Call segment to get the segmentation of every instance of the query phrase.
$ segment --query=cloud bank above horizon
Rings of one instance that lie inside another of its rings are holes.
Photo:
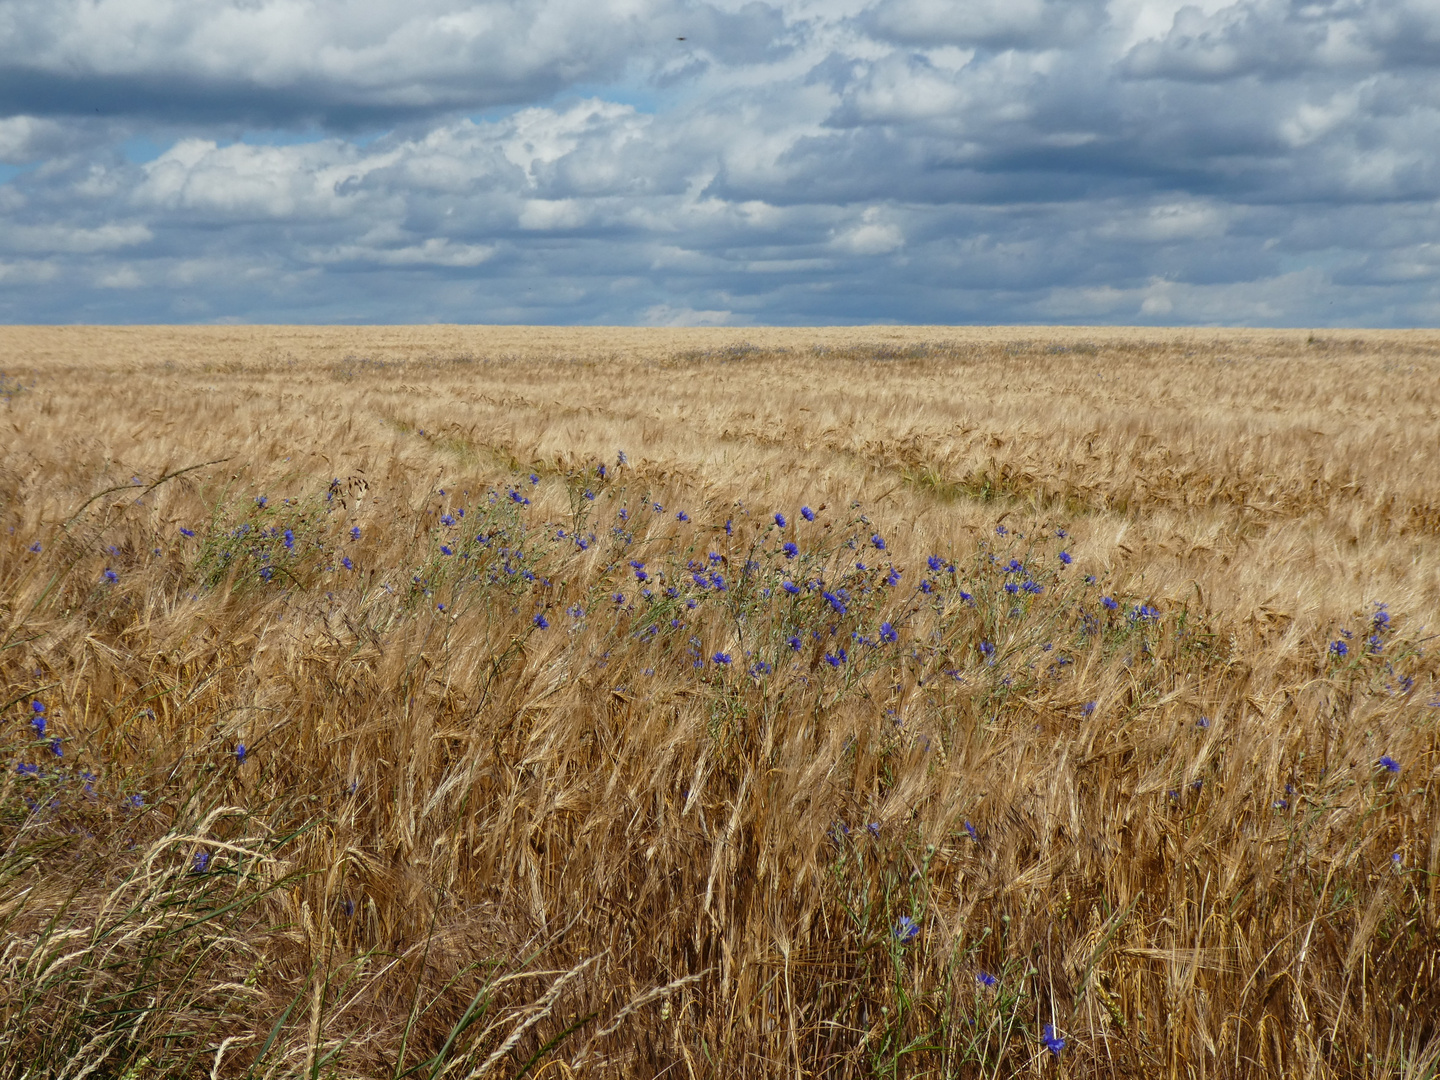
[[[1440,8],[1430,0],[1200,0],[329,0],[10,0],[0,8],[0,322],[471,322],[611,324],[1088,323],[1407,326],[1440,324]]]

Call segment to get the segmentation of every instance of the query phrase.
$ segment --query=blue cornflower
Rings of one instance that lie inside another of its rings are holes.
[[[800,592],[799,587],[792,581],[787,580],[782,583],[783,591],[794,596]]]
[[[931,572],[939,572],[944,565],[943,561],[937,555],[932,555],[927,558],[927,565]]]
[[[1397,773],[1401,771],[1401,766],[1399,762],[1388,755],[1384,755],[1379,760],[1378,764],[1382,766],[1388,771],[1393,773]]]
[[[45,716],[38,713],[31,718],[31,725],[35,728],[37,738],[43,738],[45,734],[47,723]]]
[[[727,536],[733,536],[733,520],[727,518],[724,527],[725,532]]]
[[[1348,655],[1348,646],[1344,641],[1336,640],[1331,643],[1329,647],[1329,651],[1338,658],[1343,658]]]
[[[794,559],[798,554],[798,546],[793,542],[786,542],[781,548],[787,559]]]
[[[618,592],[611,598],[616,605],[623,605],[625,602],[625,597],[623,593]]]
[[[587,490],[583,494],[584,498],[589,501],[593,501],[595,498],[594,492]]]
[[[715,664],[722,665],[729,665],[733,659],[729,653],[721,652],[717,652],[712,655],[712,660]]]
[[[353,569],[353,562],[348,556],[342,557],[342,564],[345,569],[349,570]]]
[[[449,527],[454,526],[457,520],[451,515],[447,513],[441,517],[440,522],[442,526]]]
[[[238,764],[242,765],[245,763],[248,753],[247,747],[243,742],[236,745],[235,754]]]
[[[195,854],[192,867],[192,873],[199,874],[203,874],[206,872],[211,856],[209,852],[205,851],[200,851]]]
[[[652,504],[653,511],[656,513],[664,513],[664,506],[657,502]]]
[[[533,485],[537,485],[540,479],[538,475],[532,472],[529,477],[530,481]]]
[[[799,651],[802,646],[802,639],[797,635],[792,635],[787,638],[787,643],[792,651]]]
[[[39,766],[34,764],[18,763],[16,769],[17,773],[23,775],[33,775],[38,777],[40,774]]]
[[[36,699],[31,702],[32,711],[37,714],[42,714],[46,712],[46,707],[42,702]]]
[[[453,549],[446,545],[441,545],[441,553],[446,556],[449,556],[453,554]]]
[[[994,644],[988,641],[983,641],[979,643],[978,648],[981,654],[988,658],[993,656],[995,652],[995,648]]]
[[[255,502],[257,506],[263,509],[267,506],[268,501],[267,497],[262,495],[262,496],[256,498]]]
[[[1020,590],[1020,586],[1013,582],[1006,582],[1004,585],[1004,590],[1008,593],[1017,595]]]
[[[616,516],[623,522],[628,521],[629,513],[628,509],[624,507],[621,507]]]
[[[891,623],[887,621],[881,624],[879,635],[880,640],[887,643],[894,643],[898,638],[898,634]]]
[[[294,534],[292,529],[285,529],[283,536],[283,543],[287,550],[293,550],[294,544]]]
[[[182,526],[179,530],[182,536],[193,538],[196,535],[194,531]]]
[[[1111,597],[1105,596],[1101,598],[1101,605],[1108,610],[1117,610],[1120,604]]]
[[[978,843],[980,838],[976,829],[968,819],[964,822],[964,826],[967,833],[971,840]]]
[[[113,584],[118,582],[118,574],[110,568],[106,568],[103,574],[103,577],[106,582]]]
[[[361,530],[359,526],[353,526],[350,532],[351,538],[353,540],[359,540],[361,536]]]
[[[979,983],[988,989],[994,987],[998,981],[996,977],[982,970],[977,972],[976,978]]]
[[[847,607],[841,598],[828,590],[824,590],[821,595],[830,605],[835,612],[842,615],[846,613]]]
[[[898,586],[900,582],[900,571],[891,566],[885,580],[890,587]]]
[[[676,519],[681,522],[689,522],[690,518],[686,512],[682,511],[676,513]]]
[[[1153,622],[1158,621],[1160,613],[1152,605],[1144,604],[1133,609],[1130,615],[1131,621],[1144,621]]]
[[[825,661],[833,667],[838,667],[843,664],[848,660],[848,655],[845,649],[842,647],[836,649],[834,654],[827,652],[824,656]]]
[[[1043,587],[1032,580],[1026,580],[1020,587],[1029,594],[1039,594],[1043,592]]]
[[[878,550],[882,551],[886,550],[886,543],[882,537],[878,534],[873,534],[870,539],[873,546]]]
[[[53,738],[50,743],[50,748],[55,757],[63,757],[63,752],[61,740],[58,738]]]
[[[774,518],[775,524],[781,528],[785,528],[787,525],[787,521],[782,513],[775,513]]]
[[[809,506],[803,506],[800,512],[802,517],[807,521],[813,522],[815,519],[815,513]]]
[[[43,550],[40,542],[36,541],[27,549],[32,553],[39,553]]]
[[[550,624],[543,614],[536,614],[532,620],[534,625],[538,628],[543,630],[548,628]]]
[[[1066,538],[1068,534],[1066,530],[1062,528],[1056,528],[1056,536],[1062,539]]]
[[[1069,565],[1074,561],[1068,551],[1062,551],[1058,556],[1063,565]]]
[[[606,479],[606,468],[604,464],[597,465],[597,475],[602,479]]]
[[[1013,558],[1004,569],[1007,574],[1014,574],[1023,572],[1025,568],[1019,560]]]
[[[619,450],[617,456],[617,463],[621,466],[628,464],[628,458],[626,454],[623,450]]]
[[[771,673],[773,669],[769,663],[764,661],[758,661],[752,668],[752,674],[757,675],[763,675]]]
[[[1046,1047],[1057,1059],[1065,1047],[1066,1043],[1065,1039],[1057,1034],[1053,1025],[1047,1024],[1043,1030],[1043,1037]]]
[[[902,943],[906,943],[914,939],[921,932],[917,923],[909,916],[901,916],[894,929],[894,937]]]
[[[1006,527],[1002,525],[997,525],[995,531],[997,535],[1007,535],[1007,531]]]
[[[1089,716],[1094,713],[1097,703],[1094,701],[1090,701],[1083,704],[1081,711],[1083,716]]]

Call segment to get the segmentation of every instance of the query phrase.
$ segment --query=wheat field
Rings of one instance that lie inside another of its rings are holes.
[[[4,328],[0,350],[0,1077],[157,1077],[1435,1077],[1440,1056],[1440,668],[1440,333],[942,327],[751,330],[488,328]]]

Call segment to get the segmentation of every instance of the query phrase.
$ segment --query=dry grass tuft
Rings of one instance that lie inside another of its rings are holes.
[[[1434,1077],[1440,1052],[1437,612],[1440,599],[1440,338],[1432,334],[891,329],[828,331],[7,328],[0,347],[0,1077],[957,1076]]]

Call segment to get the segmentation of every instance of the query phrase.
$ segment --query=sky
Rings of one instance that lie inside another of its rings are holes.
[[[0,0],[0,323],[516,323],[645,325],[1100,324],[1408,327],[1440,324],[1440,2],[1434,0],[553,0]]]

